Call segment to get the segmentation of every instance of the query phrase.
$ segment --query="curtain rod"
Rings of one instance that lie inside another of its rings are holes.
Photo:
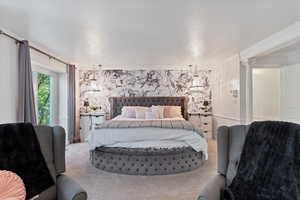
[[[47,53],[46,52],[39,49],[35,47],[30,45],[29,48],[35,51],[44,55],[45,55],[51,59],[53,59],[57,61],[66,65],[70,65],[70,64],[58,58]],[[18,43],[22,41],[17,38],[9,34],[4,32],[5,31],[0,30],[0,35],[3,35],[9,38],[14,40]]]

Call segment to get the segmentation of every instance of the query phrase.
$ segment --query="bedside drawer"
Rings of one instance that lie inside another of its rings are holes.
[[[206,131],[208,130],[204,131],[203,132],[204,136],[208,139],[212,139],[212,131]]]
[[[210,134],[212,132],[209,130],[202,130],[203,132],[206,136]]]
[[[200,129],[204,132],[212,132],[212,129],[207,127],[200,127]]]
[[[201,123],[200,116],[196,115],[193,115],[189,117],[189,121],[195,126],[200,127],[201,125]]]
[[[211,126],[212,125],[211,121],[201,121],[200,125],[201,123],[201,126]]]
[[[201,122],[204,123],[212,123],[212,117],[210,116],[201,116]]]
[[[203,132],[206,138],[211,139],[212,137],[212,131],[213,133],[212,128],[213,130],[212,125],[212,116],[210,115],[202,115],[201,118],[201,129]]]

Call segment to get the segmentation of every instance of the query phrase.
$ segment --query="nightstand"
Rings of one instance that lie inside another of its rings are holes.
[[[81,113],[80,116],[80,133],[81,141],[86,141],[88,140],[89,132],[94,129],[94,128],[96,124],[100,124],[106,121],[106,113],[104,112],[98,112],[96,113]]]
[[[207,139],[212,139],[212,113],[208,112],[198,112],[196,113],[189,113],[189,121],[194,125],[200,128],[203,132]]]

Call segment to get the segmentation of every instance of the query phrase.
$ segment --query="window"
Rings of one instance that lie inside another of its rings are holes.
[[[36,67],[34,67],[33,74],[33,80],[35,99],[37,122],[40,125],[53,125],[57,124],[57,113],[58,107],[57,109],[58,97],[57,93],[58,89],[58,83],[57,74],[53,72],[47,70],[43,70]]]
[[[32,54],[34,59],[31,60],[33,84],[35,100],[37,123],[41,125],[57,126],[61,126],[65,128],[66,132],[68,132],[68,101],[67,103],[68,95],[68,90],[67,75],[66,66],[60,63],[55,62],[55,61],[42,56],[33,51]]]
[[[51,108],[52,107],[51,104],[51,86],[52,78],[48,75],[40,73],[38,73],[37,76],[37,102],[37,110],[38,116],[37,114],[38,124],[43,125],[48,125],[52,122],[51,115],[52,115]]]

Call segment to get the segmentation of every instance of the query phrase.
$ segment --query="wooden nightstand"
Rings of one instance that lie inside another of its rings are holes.
[[[212,113],[208,112],[199,112],[197,113],[189,113],[189,121],[202,130],[204,134],[208,139],[212,139],[213,135],[212,137]]]

